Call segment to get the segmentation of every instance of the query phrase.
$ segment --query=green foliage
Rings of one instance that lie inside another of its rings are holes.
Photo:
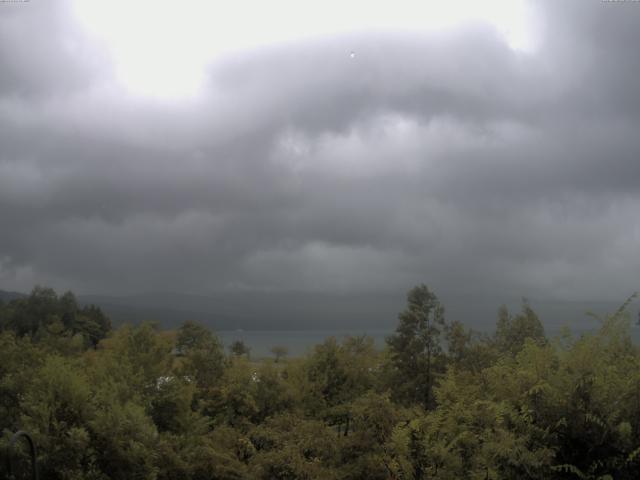
[[[391,361],[394,371],[392,388],[396,399],[403,402],[418,402],[428,409],[435,407],[432,390],[439,376],[444,372],[445,364],[440,338],[442,331],[445,327],[444,309],[436,296],[425,284],[412,288],[407,297],[407,307],[399,316],[399,324],[394,335],[390,336],[387,341],[391,356]]]
[[[259,424],[266,419],[291,409],[294,405],[295,399],[293,390],[291,386],[285,379],[281,370],[276,365],[269,363],[264,363],[258,367],[253,376],[255,384],[254,396],[257,410],[252,420]]]
[[[0,332],[0,430],[7,429],[15,431],[19,425],[18,421],[21,411],[20,406],[21,400],[26,394],[34,378],[34,373],[41,367],[43,359],[38,348],[25,338],[18,338],[12,331]]]
[[[12,331],[19,336],[30,336],[39,340],[48,339],[47,343],[52,350],[74,355],[79,350],[89,347],[96,347],[100,340],[105,338],[111,330],[111,323],[109,319],[98,307],[91,305],[80,308],[73,293],[67,292],[59,297],[53,289],[36,286],[28,297],[13,300],[6,304],[0,305],[0,331],[5,330]],[[74,339],[66,341],[62,339]]]
[[[29,297],[0,304],[0,428],[7,429],[0,438],[0,455],[8,455],[9,430],[27,429],[37,441],[42,478],[61,480],[194,480],[287,479],[385,480],[638,479],[640,471],[640,348],[630,340],[630,321],[625,311],[633,297],[613,314],[602,318],[599,330],[576,339],[566,332],[560,340],[547,342],[540,320],[526,302],[516,317],[502,308],[494,337],[482,337],[457,322],[445,323],[439,299],[423,284],[409,291],[407,308],[400,314],[398,327],[384,351],[378,351],[369,337],[329,338],[301,358],[251,361],[243,343],[227,356],[218,338],[204,326],[189,321],[174,332],[162,331],[152,324],[125,325],[112,332],[99,309],[78,306],[73,294],[56,295],[52,290],[37,287]],[[6,476],[5,462],[0,462],[0,479]]]
[[[239,357],[241,356],[245,356],[248,358],[250,354],[250,348],[241,340],[236,340],[230,345],[229,349],[232,354]]]
[[[270,351],[274,355],[276,363],[277,363],[281,360],[288,355],[288,351],[287,347],[279,345],[272,347]]]
[[[225,358],[222,344],[218,338],[204,326],[191,322],[187,322],[178,329],[175,352],[182,357],[178,371],[180,376],[194,382],[197,386],[199,399],[205,398],[208,392],[220,383],[225,369]]]
[[[286,414],[268,420],[253,430],[251,440],[257,451],[251,461],[252,478],[268,480],[309,479],[339,479],[334,464],[339,452],[335,432],[323,422],[318,420],[308,420]]]
[[[95,452],[91,447],[89,425],[95,414],[95,406],[91,400],[91,391],[88,379],[79,368],[68,360],[55,356],[50,356],[35,374],[34,378],[21,403],[22,416],[20,422],[23,428],[31,432],[42,453],[41,462],[44,471],[55,472],[54,478],[82,478],[83,471],[95,471]]]
[[[546,340],[544,329],[537,315],[530,306],[526,299],[523,299],[521,313],[515,316],[510,315],[507,308],[503,305],[499,311],[495,338],[496,344],[500,352],[515,355],[524,346],[526,339],[531,339],[537,343],[544,344]]]

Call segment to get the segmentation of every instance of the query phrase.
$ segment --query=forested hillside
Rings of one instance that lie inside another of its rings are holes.
[[[408,292],[406,308],[399,314],[396,331],[379,351],[368,337],[328,338],[304,358],[287,358],[285,348],[274,348],[274,359],[255,361],[240,344],[226,350],[214,333],[198,323],[186,322],[176,331],[164,331],[149,323],[112,329],[110,321],[97,306],[80,307],[72,293],[59,296],[51,289],[37,288],[27,297],[0,303],[0,417],[2,457],[9,455],[8,439],[18,428],[31,432],[38,446],[41,478],[55,480],[356,479],[637,479],[640,475],[640,348],[631,341],[627,302],[617,311],[601,319],[598,331],[577,338],[567,331],[558,338],[547,338],[540,319],[525,301],[517,314],[500,308],[494,335],[479,334],[448,318],[444,308],[433,292],[422,284]]]

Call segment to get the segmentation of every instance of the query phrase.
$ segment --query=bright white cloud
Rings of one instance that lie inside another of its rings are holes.
[[[533,41],[529,12],[523,0],[459,0],[455,2],[415,0],[402,0],[391,2],[356,0],[348,1],[328,0],[323,2],[292,0],[213,2],[202,0],[171,1],[167,0],[108,1],[98,0],[76,0],[73,10],[83,27],[105,44],[112,57],[118,81],[131,93],[165,99],[183,98],[197,95],[203,84],[206,66],[216,58],[226,53],[259,46],[330,34],[375,29],[428,31],[441,30],[479,21],[493,26],[513,49],[530,49]],[[347,49],[344,55],[351,55],[351,50]]]

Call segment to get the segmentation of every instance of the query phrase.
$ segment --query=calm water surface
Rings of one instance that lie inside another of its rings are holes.
[[[234,340],[242,340],[251,350],[251,356],[255,358],[272,356],[270,349],[275,346],[285,346],[288,350],[290,356],[298,356],[307,353],[316,345],[321,343],[329,337],[334,337],[340,342],[347,336],[357,336],[366,335],[372,337],[377,348],[382,348],[386,337],[394,331],[390,330],[308,330],[260,331],[245,331],[241,330],[216,332],[227,348]]]
[[[223,342],[226,349],[234,340],[242,340],[251,350],[251,358],[257,358],[274,356],[270,351],[273,346],[283,346],[287,348],[289,356],[300,356],[311,351],[315,345],[319,344],[329,337],[334,337],[340,342],[347,336],[356,336],[367,335],[373,338],[376,348],[383,348],[385,344],[385,338],[394,332],[394,329],[373,330],[282,330],[262,331],[248,330],[222,331],[216,332]],[[640,327],[633,325],[631,329],[631,335],[636,343],[640,343]],[[547,329],[547,337],[552,338],[560,333],[560,329]],[[572,332],[575,337],[592,330],[573,328]]]

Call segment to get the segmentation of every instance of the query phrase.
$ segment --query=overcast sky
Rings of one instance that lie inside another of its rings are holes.
[[[295,2],[244,2],[234,10],[218,10],[203,2],[86,2],[32,0],[25,3],[0,3],[0,289],[29,291],[35,283],[86,293],[114,294],[159,291],[205,293],[240,290],[403,295],[414,283],[425,282],[442,295],[526,296],[559,299],[625,299],[640,284],[640,3],[591,0],[533,2],[505,11],[494,2],[460,2],[384,2],[387,7],[344,7],[333,1],[301,6]]]

